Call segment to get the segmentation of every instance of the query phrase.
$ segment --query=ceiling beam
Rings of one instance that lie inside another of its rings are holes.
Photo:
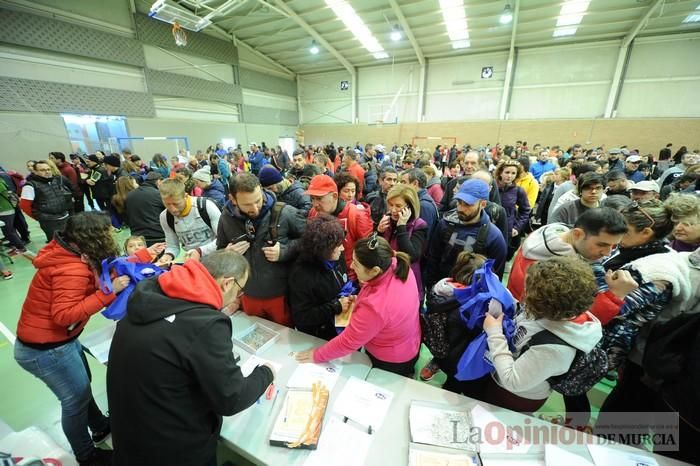
[[[619,51],[616,65],[603,118],[612,118],[618,101],[624,79],[627,64],[629,59],[630,47],[636,36],[647,23],[652,14],[663,4],[665,0],[656,0],[643,16],[622,40]]]
[[[512,89],[512,79],[514,74],[515,64],[515,56],[516,52],[515,47],[520,10],[520,0],[515,0],[512,22],[512,27],[509,51],[506,67],[505,76],[501,97],[499,113],[499,120],[505,120],[508,111]]]
[[[262,59],[282,72],[290,77],[293,77],[297,74],[287,67],[259,51],[236,37],[235,35],[231,34],[235,45],[243,48]]]
[[[421,49],[409,25],[396,0],[389,0],[392,9],[396,15],[399,22],[414,49],[419,62],[421,65],[425,65],[425,58]]]
[[[646,24],[650,18],[655,12],[664,2],[666,0],[656,0],[653,5],[649,8],[645,14],[635,25],[631,31],[627,34],[623,40],[622,44],[623,48],[629,46],[637,35]]]
[[[318,42],[322,46],[336,58],[346,69],[352,73],[356,72],[354,66],[308,23],[298,15],[281,0],[274,0],[277,6],[279,7],[287,13],[289,18],[293,20]]]
[[[283,10],[264,0],[256,0],[256,1],[264,6],[269,8],[280,14],[285,17],[288,18],[290,17],[288,13]]]

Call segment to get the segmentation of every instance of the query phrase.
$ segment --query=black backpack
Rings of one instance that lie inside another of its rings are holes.
[[[196,206],[202,219],[210,229],[212,229],[211,220],[208,213],[206,208],[206,204],[207,198],[200,197],[196,197]],[[167,223],[171,230],[176,231],[174,226],[175,222],[174,216],[168,211],[166,211],[166,219]],[[216,204],[213,200],[209,199],[212,202],[216,205]]]
[[[609,370],[607,355],[598,343],[588,354],[576,348],[576,354],[567,373],[551,377],[547,380],[554,391],[566,396],[575,396],[587,393],[592,387],[605,377]],[[574,347],[548,330],[542,330],[533,336],[521,352],[521,356],[528,349],[533,346],[548,344],[553,344]]]
[[[643,358],[643,366],[647,374],[656,379],[671,382],[679,381],[688,375],[692,357],[697,361],[698,354],[693,354],[693,347],[700,332],[700,313],[685,313],[664,323],[655,325],[648,336]]]

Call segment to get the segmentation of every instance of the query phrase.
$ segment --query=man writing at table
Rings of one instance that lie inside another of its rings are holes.
[[[115,466],[155,465],[216,466],[216,448],[223,416],[230,416],[247,408],[257,400],[273,380],[274,374],[270,366],[258,366],[248,377],[244,377],[234,359],[231,337],[232,327],[230,319],[220,311],[238,300],[249,275],[249,266],[244,257],[235,251],[219,250],[198,260],[189,260],[156,278],[140,281],[129,299],[126,318],[119,322],[111,345],[107,375],[107,392],[110,409]]]

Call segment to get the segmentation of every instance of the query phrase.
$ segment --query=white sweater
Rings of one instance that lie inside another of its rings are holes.
[[[589,353],[602,337],[602,328],[599,320],[588,312],[573,321],[553,321],[545,319],[531,320],[522,312],[516,315],[515,356],[509,349],[501,328],[493,327],[486,330],[488,341],[489,351],[486,356],[494,365],[495,371],[492,375],[499,386],[523,398],[535,400],[542,400],[548,398],[552,391],[547,379],[553,376],[564,374],[568,371],[578,349]],[[548,330],[571,345],[567,346],[554,344],[548,344],[533,346],[520,355],[522,349],[534,335],[543,330]]]

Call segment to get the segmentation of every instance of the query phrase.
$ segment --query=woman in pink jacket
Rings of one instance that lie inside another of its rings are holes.
[[[376,234],[358,241],[354,246],[352,266],[363,286],[357,297],[353,313],[348,327],[339,335],[319,348],[298,353],[296,359],[300,362],[308,362],[319,363],[343,357],[364,346],[372,362],[375,367],[406,376],[412,377],[419,352],[421,333],[419,321],[419,297],[415,278],[410,268],[410,258],[406,253],[394,252],[386,240]]]

